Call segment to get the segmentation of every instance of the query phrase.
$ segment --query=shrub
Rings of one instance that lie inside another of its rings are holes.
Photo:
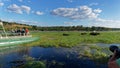
[[[63,36],[69,36],[69,34],[65,33],[63,33]]]
[[[83,32],[85,33],[81,33],[81,35],[86,35],[88,33]]]
[[[90,35],[96,36],[101,34],[96,32],[91,32]]]

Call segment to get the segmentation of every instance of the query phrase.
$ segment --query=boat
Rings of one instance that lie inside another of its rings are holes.
[[[13,32],[11,35],[8,33],[7,34],[5,30],[2,22],[0,22],[0,26],[2,26],[2,33],[0,35],[0,47],[3,46],[7,46],[20,44],[34,41],[38,39],[37,37],[32,37],[32,35],[18,35],[16,32],[13,36]],[[4,34],[4,35],[3,36],[3,34]],[[9,35],[8,36],[8,34],[9,34]]]

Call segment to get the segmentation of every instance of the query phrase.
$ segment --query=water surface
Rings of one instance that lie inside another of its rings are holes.
[[[10,63],[17,60],[23,60],[23,56],[27,55],[28,56],[35,58],[36,61],[43,61],[43,60],[47,62],[47,64],[46,62],[47,68],[107,68],[107,65],[106,64],[102,64],[98,66],[95,62],[86,57],[83,58],[79,53],[80,51],[78,53],[78,49],[79,47],[70,48],[66,48],[60,47],[59,48],[51,47],[46,48],[35,46],[37,47],[27,47],[19,46],[16,46],[12,47],[6,47],[6,49],[0,49],[0,64],[1,68],[10,68],[16,65],[17,64]],[[53,64],[54,63],[56,64]]]

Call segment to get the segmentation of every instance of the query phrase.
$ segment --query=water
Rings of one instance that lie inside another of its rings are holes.
[[[58,48],[50,47],[51,48],[35,47],[27,47],[17,46],[19,47],[15,46],[17,47],[13,46],[15,47],[11,47],[1,50],[0,55],[0,68],[10,68],[16,64],[10,63],[13,61],[19,60],[23,60],[23,56],[27,55],[28,56],[35,58],[37,61],[41,61],[43,60],[47,61],[47,68],[107,68],[107,65],[99,65],[99,67],[97,66],[95,62],[91,60],[86,57],[87,58],[80,58],[80,56],[76,48],[77,48],[79,47],[71,48],[61,48],[63,47]],[[50,64],[54,62],[57,64]]]
[[[110,47],[112,45],[120,46],[120,44],[118,43],[114,44],[116,43],[111,44],[107,44],[101,43],[97,43],[96,45],[100,46],[104,47],[102,46],[106,47]]]

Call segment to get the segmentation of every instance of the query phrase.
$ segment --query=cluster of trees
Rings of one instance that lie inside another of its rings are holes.
[[[79,26],[53,26],[45,27],[37,26],[33,25],[21,24],[14,22],[9,22],[3,21],[4,26],[6,30],[9,30],[17,28],[26,27],[30,30],[34,30],[45,31],[114,31],[112,30],[116,31],[114,30],[120,30],[120,28],[113,28],[99,27],[94,27],[96,26],[89,27],[85,27],[81,25]]]
[[[56,26],[46,27],[42,27],[32,26],[34,27],[32,29],[36,30],[45,31],[109,31],[116,30],[120,30],[120,29],[116,28],[112,28],[100,27],[94,27],[96,26],[89,27],[85,27],[81,25],[79,26]]]

